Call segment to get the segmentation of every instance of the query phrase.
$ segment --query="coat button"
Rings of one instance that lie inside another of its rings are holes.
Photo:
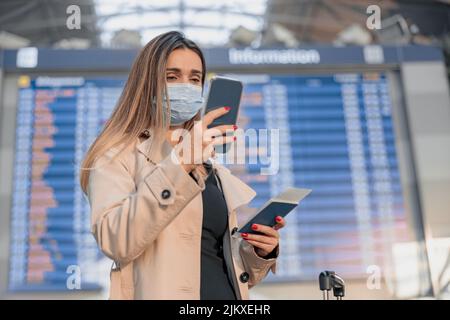
[[[171,192],[169,190],[165,189],[164,189],[161,194],[161,196],[163,199],[167,199],[171,196]]]
[[[237,232],[238,228],[236,227],[234,227],[231,232],[231,235],[233,235]]]
[[[249,279],[249,274],[247,272],[243,272],[240,276],[240,281],[243,283],[247,283]]]

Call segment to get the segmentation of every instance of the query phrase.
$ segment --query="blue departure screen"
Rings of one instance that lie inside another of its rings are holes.
[[[332,269],[346,277],[364,277],[368,266],[375,265],[381,268],[389,263],[393,243],[407,239],[407,227],[397,157],[388,81],[383,73],[362,74],[296,75],[237,75],[245,86],[238,124],[250,138],[256,136],[257,143],[247,147],[246,163],[228,166],[258,193],[251,206],[259,207],[271,197],[292,186],[314,189],[312,193],[287,218],[288,225],[283,230],[277,275],[269,277],[270,281],[316,280],[320,271]],[[21,77],[17,118],[10,257],[9,286],[11,290],[45,290],[100,289],[107,280],[111,262],[98,250],[90,229],[89,206],[79,187],[79,169],[83,156],[114,108],[126,78],[44,77],[29,79]],[[264,135],[269,137],[267,145],[261,142]],[[251,163],[247,159],[254,155],[258,161]],[[241,218],[247,215],[244,207]]]

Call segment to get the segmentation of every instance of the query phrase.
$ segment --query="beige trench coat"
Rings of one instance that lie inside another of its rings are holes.
[[[196,171],[192,172],[199,182],[195,182],[183,168],[172,160],[171,153],[172,148],[167,141],[159,147],[152,147],[152,136],[138,139],[113,161],[109,161],[118,149],[111,149],[96,161],[94,170],[90,172],[87,194],[91,209],[91,222],[92,232],[102,252],[114,261],[117,267],[111,270],[110,299],[200,299],[200,289],[201,238],[203,209],[201,193],[205,184]],[[225,234],[223,243],[225,259],[238,299],[249,299],[248,289],[262,280],[271,269],[275,274],[276,258],[266,259],[259,257],[252,246],[235,234],[237,223],[236,209],[248,203],[255,195],[255,191],[237,178],[226,168],[214,162],[213,167],[219,179],[229,212],[229,230]]]

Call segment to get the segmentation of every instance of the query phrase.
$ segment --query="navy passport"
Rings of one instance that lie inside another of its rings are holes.
[[[252,224],[256,223],[257,224],[267,225],[273,227],[276,223],[275,219],[278,215],[284,217],[296,207],[297,207],[301,200],[305,198],[312,190],[308,189],[288,188],[282,193],[266,202],[256,215],[251,218],[242,228],[237,231],[243,233],[258,233],[251,229]]]

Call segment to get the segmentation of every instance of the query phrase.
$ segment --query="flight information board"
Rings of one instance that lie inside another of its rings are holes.
[[[252,204],[256,207],[261,206],[266,200],[291,186],[309,188],[313,191],[287,219],[288,226],[282,230],[281,253],[276,276],[269,276],[274,281],[299,279],[316,280],[321,271],[334,270],[346,278],[366,278],[368,271],[378,268],[386,273],[390,272],[393,244],[408,240],[406,216],[397,160],[394,131],[388,81],[384,73],[365,73],[312,76],[274,75],[233,75],[241,78],[245,85],[244,103],[240,117],[241,126],[262,130],[276,129],[277,140],[270,138],[247,153],[264,155],[257,164],[252,164],[248,156],[245,166],[236,166],[235,171],[257,191],[258,196]],[[272,154],[280,163],[273,165]],[[267,173],[262,176],[263,168]],[[265,137],[257,133],[258,138]]]
[[[268,277],[271,281],[316,280],[319,272],[331,268],[346,277],[358,278],[366,275],[367,266],[375,265],[381,268],[389,265],[392,244],[407,239],[407,226],[397,160],[388,81],[383,73],[359,74],[297,75],[237,75],[245,84],[239,122],[239,128],[256,133],[258,144],[248,147],[247,156],[268,154],[266,158],[260,156],[254,164],[247,160],[243,165],[230,165],[231,169],[257,191],[258,195],[251,205],[256,208],[274,195],[291,186],[311,188],[314,192],[287,218],[288,226],[282,230],[281,255],[279,259],[277,275]],[[19,100],[17,118],[10,256],[9,289],[14,290],[47,290],[96,289],[102,286],[100,279],[106,279],[111,262],[100,253],[90,232],[89,206],[79,187],[79,169],[83,156],[112,111],[124,85],[125,78],[51,77],[24,78],[19,81]],[[279,137],[263,146],[260,139],[265,134]]]

